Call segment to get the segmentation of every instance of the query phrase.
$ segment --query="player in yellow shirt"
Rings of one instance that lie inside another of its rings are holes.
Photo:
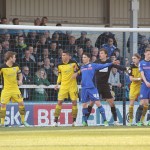
[[[139,70],[139,67],[138,67],[141,57],[139,54],[135,53],[132,58],[132,64],[130,65],[129,72],[130,79],[132,83],[131,83],[130,87],[129,100],[130,98],[129,113],[129,122],[128,126],[131,126],[132,125],[133,117],[133,113],[134,103],[135,101],[138,97],[140,93],[141,79],[141,74]]]
[[[0,98],[1,105],[0,114],[1,122],[1,126],[5,126],[6,107],[6,106],[10,101],[18,103],[19,107],[19,111],[21,118],[21,125],[24,126],[28,126],[27,122],[25,122],[25,108],[22,96],[18,86],[22,84],[22,74],[20,69],[18,65],[15,63],[16,59],[16,53],[11,51],[7,51],[5,55],[5,63],[0,66],[0,75],[2,76],[2,80],[3,88],[1,94],[1,100]]]
[[[56,106],[54,116],[55,116],[54,125],[52,126],[58,126],[58,119],[60,115],[62,107],[62,102],[63,104],[64,99],[70,97],[70,98],[72,101],[72,112],[73,122],[72,126],[75,126],[76,124],[77,111],[78,112],[77,106],[78,90],[76,77],[79,71],[79,67],[76,61],[70,59],[70,55],[69,52],[65,51],[63,51],[62,56],[62,64],[61,62],[58,66],[58,73],[59,73],[57,81],[57,85],[55,86],[55,90],[57,90],[59,85],[60,85],[60,87],[58,95],[58,102]]]

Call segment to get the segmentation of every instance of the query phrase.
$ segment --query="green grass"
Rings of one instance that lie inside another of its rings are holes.
[[[78,150],[76,149],[85,150],[102,150],[100,149],[109,150],[126,150],[124,149],[131,150],[146,150],[150,149],[150,128],[148,127],[127,127],[121,126],[123,127],[44,127],[22,128],[17,127],[13,128],[0,128],[0,150],[53,150],[51,149],[60,150]]]

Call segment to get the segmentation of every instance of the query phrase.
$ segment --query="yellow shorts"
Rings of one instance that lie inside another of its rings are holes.
[[[14,92],[16,93],[12,92],[7,92],[4,90],[2,90],[1,95],[0,103],[1,102],[3,104],[7,104],[11,101],[14,103],[19,103],[23,101],[23,98],[20,91]]]
[[[130,86],[129,99],[132,100],[136,100],[140,94],[140,85],[132,85]]]
[[[70,97],[71,100],[74,101],[72,100],[77,100],[78,96],[78,90],[76,89],[66,89],[60,88],[59,91],[58,96],[58,100],[64,100],[66,98]]]

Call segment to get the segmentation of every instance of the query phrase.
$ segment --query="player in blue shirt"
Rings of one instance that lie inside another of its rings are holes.
[[[82,105],[83,109],[82,108],[83,118],[83,126],[88,126],[87,122],[89,114],[88,109],[88,102],[93,101],[94,101],[98,108],[100,113],[101,113],[102,117],[104,121],[104,125],[107,126],[108,126],[108,123],[106,119],[105,111],[102,105],[101,104],[99,94],[97,89],[94,84],[93,80],[95,73],[96,70],[99,70],[112,65],[113,64],[118,64],[118,61],[114,61],[113,63],[99,64],[94,63],[90,63],[90,55],[85,53],[84,53],[82,57],[83,65],[80,70],[81,70],[82,77],[81,86],[82,87],[81,92]]]
[[[147,112],[149,103],[150,95],[150,48],[146,48],[145,51],[144,56],[145,54],[145,59],[141,61],[139,65],[139,69],[141,73],[142,80],[143,80],[140,91],[141,107],[140,106],[141,111],[139,112],[141,112],[138,117],[138,121],[137,126],[141,126],[144,125],[144,118]],[[150,121],[149,120],[148,125],[150,125]]]

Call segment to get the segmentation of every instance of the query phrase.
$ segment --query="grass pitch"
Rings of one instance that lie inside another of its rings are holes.
[[[52,149],[59,150],[78,150],[76,149],[83,150],[138,150],[149,150],[150,148],[150,128],[146,127],[125,127],[121,126],[123,127],[43,127],[21,128],[18,127],[14,128],[0,128],[0,150],[54,150]]]

